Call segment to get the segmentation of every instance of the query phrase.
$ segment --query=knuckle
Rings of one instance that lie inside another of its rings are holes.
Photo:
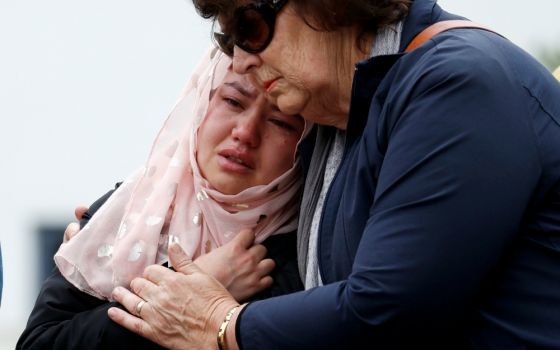
[[[141,335],[145,334],[144,333],[144,328],[140,322],[136,321],[134,321],[133,326],[135,332]]]
[[[258,255],[254,255],[251,260],[252,264],[257,265],[259,265],[263,260],[262,256]]]
[[[236,242],[236,243],[230,246],[230,248],[232,255],[239,255],[244,254],[247,250],[240,244]]]
[[[252,263],[253,259],[252,255],[248,254],[243,254],[245,255],[239,255],[237,259],[240,266],[244,266]]]
[[[156,273],[157,269],[156,265],[150,265],[146,267],[144,271],[144,276],[146,277],[152,275]]]
[[[258,279],[254,278],[249,278],[245,281],[245,285],[246,289],[253,290],[258,289]]]
[[[191,260],[187,259],[183,259],[175,263],[176,270],[180,270],[187,269],[193,264]]]
[[[173,290],[177,288],[181,285],[182,280],[182,276],[179,274],[173,274],[173,275],[169,277],[167,282],[170,288]]]
[[[174,286],[178,285],[179,283],[179,276],[175,275],[172,275],[169,279],[169,285],[173,287]]]
[[[135,278],[131,281],[130,285],[132,290],[133,291],[137,294],[140,294],[143,290],[143,286],[140,279],[139,278]]]

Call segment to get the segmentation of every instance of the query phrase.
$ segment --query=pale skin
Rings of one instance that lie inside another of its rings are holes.
[[[288,3],[277,17],[274,37],[268,47],[258,54],[250,54],[235,46],[233,68],[235,72],[248,75],[269,101],[277,105],[282,113],[299,113],[307,120],[342,129],[346,129],[354,64],[368,56],[357,46],[358,28],[350,27],[331,32],[319,32],[310,28]],[[219,327],[228,311],[238,304],[233,296],[229,293],[211,276],[204,274],[179,247],[172,246],[169,254],[175,266],[181,266],[177,273],[149,267],[142,278],[133,281],[132,292],[121,289],[115,290],[114,298],[123,304],[130,313],[115,308],[109,309],[109,317],[123,326],[163,346],[176,349],[216,349],[216,337]],[[226,349],[238,349],[235,329],[239,312],[245,305],[241,305],[234,314],[227,328],[226,335]],[[189,301],[176,305],[166,305],[166,297],[179,301],[182,293],[189,293]],[[141,299],[148,301],[140,315],[134,315],[134,308]],[[371,47],[374,37],[365,37],[365,47]],[[341,54],[332,55],[333,51]]]

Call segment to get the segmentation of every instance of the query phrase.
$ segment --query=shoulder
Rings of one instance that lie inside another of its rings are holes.
[[[408,72],[418,78],[422,77],[437,83],[459,81],[467,87],[471,84],[477,84],[481,87],[514,89],[509,92],[521,92],[521,90],[537,90],[550,87],[553,82],[550,72],[532,56],[507,39],[493,32],[480,29],[460,28],[447,31],[436,36],[414,51],[404,56],[400,63],[401,72]]]
[[[560,90],[549,72],[531,56],[506,39],[494,33],[478,29],[454,29],[436,36],[412,52],[404,55],[398,60],[387,74],[386,78],[380,87],[380,91],[385,90],[386,100],[400,112],[410,104],[419,101],[434,107],[478,104],[480,107],[487,105],[506,113],[513,111],[515,115],[528,114],[528,104],[537,99],[545,104],[558,104],[545,91]]]
[[[517,65],[512,62],[512,56],[518,56],[517,61],[521,60],[525,63],[536,64],[519,49],[505,39],[494,33],[478,29],[454,29],[436,36],[419,48],[403,57],[402,64],[403,73],[407,73],[410,81],[420,87],[427,87],[421,84],[436,84],[440,86],[458,84],[464,89],[470,87],[494,89],[512,87],[518,79]]]

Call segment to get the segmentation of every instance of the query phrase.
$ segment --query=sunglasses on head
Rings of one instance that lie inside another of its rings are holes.
[[[214,34],[214,39],[222,51],[228,56],[233,57],[234,45],[249,53],[256,54],[261,52],[268,46],[272,39],[274,32],[276,18],[278,13],[288,0],[262,0],[238,8],[235,10],[232,23],[228,34],[216,32]]]

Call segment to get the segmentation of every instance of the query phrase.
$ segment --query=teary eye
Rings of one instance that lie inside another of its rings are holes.
[[[235,108],[241,108],[243,107],[241,103],[237,100],[233,98],[229,97],[223,97],[223,99],[226,103]]]
[[[283,129],[291,131],[296,131],[296,128],[290,124],[282,120],[278,119],[270,119],[271,122],[277,126]]]

